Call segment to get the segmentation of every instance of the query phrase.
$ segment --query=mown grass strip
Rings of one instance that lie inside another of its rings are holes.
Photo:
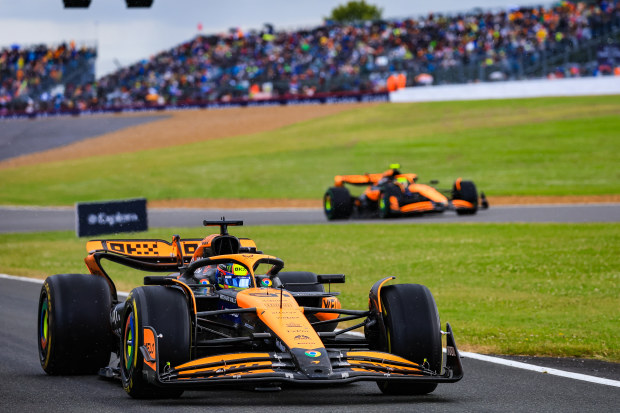
[[[0,170],[0,204],[35,205],[69,205],[75,202],[143,196],[151,200],[189,198],[284,198],[319,199],[336,174],[382,172],[390,163],[401,162],[403,171],[418,173],[422,182],[437,178],[448,189],[457,177],[474,180],[488,195],[603,195],[620,193],[620,177],[617,166],[620,162],[620,115],[620,96],[397,104],[386,104],[356,109],[330,116],[281,128],[275,131],[225,139],[219,139],[162,149]]]
[[[435,296],[443,322],[450,321],[463,350],[501,354],[582,357],[620,362],[620,224],[456,224],[402,225],[355,224],[351,225],[264,226],[235,228],[235,235],[252,237],[261,249],[285,260],[287,270],[308,270],[320,273],[346,273],[347,283],[338,287],[344,307],[363,308],[367,306],[368,290],[374,281],[385,276],[396,275],[398,283],[418,283],[427,285]],[[85,239],[76,239],[72,232],[1,235],[0,273],[41,277],[55,273],[84,272]],[[145,274],[117,266],[108,270],[121,290],[128,290],[140,284]],[[170,239],[172,234],[179,233],[183,237],[200,237],[205,235],[205,229],[177,228],[133,234],[129,237]]]

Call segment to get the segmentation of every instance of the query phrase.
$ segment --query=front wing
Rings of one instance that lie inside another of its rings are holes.
[[[205,357],[177,366],[167,366],[160,371],[160,361],[150,355],[158,355],[157,351],[149,353],[145,348],[141,348],[146,364],[153,367],[146,369],[146,376],[149,382],[162,387],[179,386],[188,388],[232,384],[249,384],[265,382],[274,383],[292,383],[306,385],[343,384],[357,381],[408,381],[422,383],[453,383],[463,378],[463,371],[458,350],[455,343],[450,325],[447,325],[446,363],[441,372],[435,372],[423,365],[415,363],[398,356],[384,352],[369,350],[326,350],[331,365],[329,369],[321,368],[317,374],[306,374],[297,367],[293,356],[288,352],[271,352],[235,353]]]

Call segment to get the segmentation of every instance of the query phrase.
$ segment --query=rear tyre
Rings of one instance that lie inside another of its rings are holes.
[[[442,346],[439,316],[433,296],[426,286],[415,284],[400,284],[387,286],[381,289],[381,300],[384,319],[387,335],[386,351],[400,356],[419,364],[426,364],[433,371],[440,373],[442,365]],[[437,383],[406,383],[383,381],[376,382],[384,394],[409,395],[419,395],[431,393],[437,387]]]
[[[471,181],[460,181],[460,189],[457,189],[457,185],[455,181],[452,191],[453,195],[453,199],[458,199],[466,201],[472,204],[474,208],[468,209],[457,209],[456,212],[459,215],[472,215],[476,214],[478,206],[478,197],[477,190],[475,184]]]
[[[147,326],[152,327],[158,337],[157,348],[158,352],[160,373],[166,365],[176,366],[190,360],[191,332],[191,322],[187,302],[184,294],[180,289],[160,286],[146,286],[134,289],[126,301],[123,316],[120,347],[121,375],[122,383],[125,390],[131,397],[140,399],[159,398],[177,398],[183,393],[183,389],[173,388],[161,388],[151,384],[145,376],[155,374],[155,370],[146,363],[140,347],[145,346],[145,340],[144,331]]]
[[[346,187],[331,187],[325,192],[323,199],[324,211],[328,220],[347,219],[351,216],[353,209],[353,202],[350,193]]]
[[[282,272],[278,273],[278,277],[284,288],[289,291],[294,292],[319,292],[324,293],[325,289],[323,284],[317,283],[317,276],[314,272],[293,271],[288,272]],[[315,330],[319,332],[333,332],[339,323],[335,322],[326,324],[314,326]],[[308,314],[307,317],[310,322],[321,321],[313,314]],[[308,303],[311,306],[321,306],[322,301],[317,299],[316,302]]]
[[[113,334],[110,327],[110,312],[112,305],[112,298],[108,284],[104,278],[90,274],[60,274],[47,277],[41,289],[38,307],[38,346],[40,363],[45,372],[51,375],[80,374],[94,374],[101,368],[108,364],[114,343]]]
[[[294,271],[288,272],[278,272],[278,278],[286,290],[293,292],[324,292],[324,286],[317,283],[317,276],[314,272]]]

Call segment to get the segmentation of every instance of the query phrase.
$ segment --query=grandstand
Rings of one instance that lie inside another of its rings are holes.
[[[94,66],[97,55],[96,47],[88,46],[78,46],[73,42],[56,45],[35,45],[24,47],[20,47],[16,45],[0,50],[0,109],[20,111],[33,110],[35,104],[38,111],[59,110],[76,101],[76,98],[91,89],[95,81]]]
[[[95,80],[94,67],[97,51],[94,47],[77,47],[74,43],[55,46],[8,47],[0,50],[0,110],[4,113],[81,111],[192,105],[274,99],[295,99],[307,97],[377,93],[398,87],[390,83],[390,77],[399,74],[406,86],[449,84],[556,77],[576,77],[618,74],[620,63],[620,0],[599,0],[584,2],[561,1],[547,7],[518,7],[494,12],[476,11],[451,15],[430,14],[423,17],[362,22],[347,25],[328,22],[310,29],[277,31],[270,26],[244,33],[237,29],[224,34],[200,35],[171,49]]]

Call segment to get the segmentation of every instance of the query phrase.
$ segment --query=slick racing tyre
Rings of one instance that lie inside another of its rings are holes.
[[[324,211],[328,220],[347,219],[351,216],[353,209],[353,204],[351,196],[347,188],[341,187],[331,187],[325,192],[323,199]]]
[[[57,274],[47,278],[41,289],[38,307],[38,346],[40,363],[46,373],[53,375],[78,374],[94,374],[101,368],[108,364],[114,344],[113,334],[110,327],[110,312],[112,305],[112,297],[106,280],[102,277],[90,274]]]
[[[288,272],[279,272],[278,277],[285,289],[292,292],[324,292],[324,286],[317,282],[317,278],[316,274],[312,272],[296,271],[292,271]]]
[[[439,316],[433,296],[426,286],[415,284],[398,284],[384,287],[381,291],[381,300],[387,339],[386,351],[427,367],[440,374],[442,366],[442,346]],[[420,383],[385,381],[376,382],[384,394],[413,395],[430,394],[437,387],[437,383]]]
[[[478,197],[477,190],[475,184],[471,181],[460,181],[460,184],[458,181],[454,183],[452,191],[453,199],[463,200],[468,202],[472,204],[474,208],[461,208],[456,210],[458,215],[472,215],[476,214],[478,206]]]
[[[293,271],[288,272],[282,272],[278,273],[278,277],[284,288],[289,291],[294,292],[316,292],[325,293],[324,285],[318,282],[317,276],[314,272]],[[308,297],[298,298],[299,305],[306,305],[312,307],[322,307],[322,298],[318,297],[314,298]],[[339,323],[335,322],[314,326],[315,330],[319,332],[333,332]],[[308,314],[307,317],[310,323],[320,321],[315,314]],[[338,318],[334,315],[325,316],[328,318]]]
[[[388,218],[396,216],[399,212],[392,211],[391,206],[392,200],[395,196],[397,205],[399,203],[398,199],[399,199],[402,193],[396,185],[392,184],[388,184],[383,190],[380,195],[379,202],[379,214],[380,218]]]
[[[144,360],[142,346],[148,354],[148,348],[152,346],[152,341],[145,344],[145,334],[149,334],[147,326],[155,330],[151,337],[157,337],[157,347],[160,374],[167,365],[173,367],[188,361],[190,357],[191,336],[190,338],[191,324],[187,302],[184,294],[180,289],[161,286],[144,286],[133,289],[125,304],[122,321],[120,351],[120,366],[122,383],[125,390],[131,397],[140,399],[157,398],[173,398],[178,397],[183,393],[182,389],[157,387],[149,382],[145,376],[155,377],[155,362],[148,363]]]

